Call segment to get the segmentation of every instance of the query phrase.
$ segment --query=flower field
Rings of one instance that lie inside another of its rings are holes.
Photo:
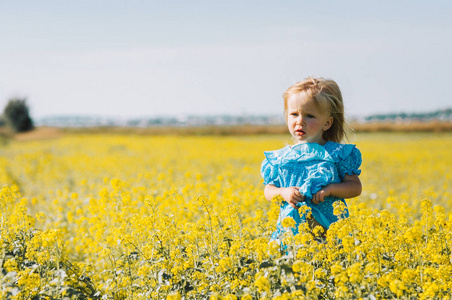
[[[307,228],[302,227],[298,236],[292,236],[289,229],[284,241],[288,249],[281,251],[280,244],[268,241],[278,216],[278,198],[272,204],[264,199],[260,168],[264,150],[281,149],[288,140],[288,135],[221,136],[157,136],[84,134],[70,134],[54,140],[11,142],[0,146],[1,268],[1,299],[394,299],[449,299],[452,292],[452,133],[374,133],[357,135],[354,139],[363,156],[362,174],[363,192],[360,197],[348,200],[350,217],[332,224],[325,243],[318,243]]]

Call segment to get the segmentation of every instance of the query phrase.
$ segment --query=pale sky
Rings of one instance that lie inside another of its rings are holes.
[[[89,115],[127,118],[159,115],[260,114],[282,114],[282,94],[286,88],[310,75],[326,77],[337,81],[342,90],[348,116],[363,116],[375,113],[432,111],[452,106],[452,1],[251,1],[245,0],[211,1],[151,1],[79,0],[75,1],[0,0],[0,104],[2,109],[11,97],[26,97],[34,118],[58,115]]]

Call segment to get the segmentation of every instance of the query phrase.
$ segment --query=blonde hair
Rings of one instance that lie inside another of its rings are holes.
[[[345,138],[347,138],[348,127],[345,121],[343,100],[341,92],[339,87],[335,81],[318,77],[319,78],[309,77],[304,80],[296,83],[290,87],[283,93],[284,103],[284,112],[285,120],[287,121],[288,100],[293,94],[304,93],[306,96],[311,98],[319,109],[323,110],[327,108],[331,117],[333,117],[333,122],[331,127],[323,133],[323,139],[327,141],[340,142]]]

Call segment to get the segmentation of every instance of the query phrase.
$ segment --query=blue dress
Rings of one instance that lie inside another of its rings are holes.
[[[279,150],[264,152],[266,158],[262,161],[261,172],[265,185],[271,184],[277,187],[299,187],[300,193],[306,197],[304,202],[298,203],[299,207],[306,206],[311,212],[316,221],[326,228],[329,228],[330,224],[337,221],[338,217],[333,214],[334,209],[333,204],[336,201],[342,201],[346,206],[345,199],[332,196],[325,197],[325,201],[315,204],[311,202],[313,195],[326,185],[332,183],[340,183],[343,179],[345,175],[358,175],[362,172],[359,169],[362,162],[361,153],[354,145],[348,144],[342,144],[329,141],[322,146],[315,143],[303,143],[292,146],[287,146]],[[291,228],[294,234],[298,234],[298,227],[302,222],[306,222],[306,212],[300,215],[300,211],[291,207],[285,200],[280,206],[280,213],[277,225],[277,229],[272,235],[272,239],[277,239],[283,233],[287,231],[281,224],[282,220],[287,217],[292,217],[296,223],[295,228]],[[348,210],[344,213],[344,217],[348,217]]]

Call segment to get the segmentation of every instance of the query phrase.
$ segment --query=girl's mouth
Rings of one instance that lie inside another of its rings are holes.
[[[306,134],[305,133],[303,130],[297,129],[299,130],[295,130],[295,132],[296,134],[301,136]]]

